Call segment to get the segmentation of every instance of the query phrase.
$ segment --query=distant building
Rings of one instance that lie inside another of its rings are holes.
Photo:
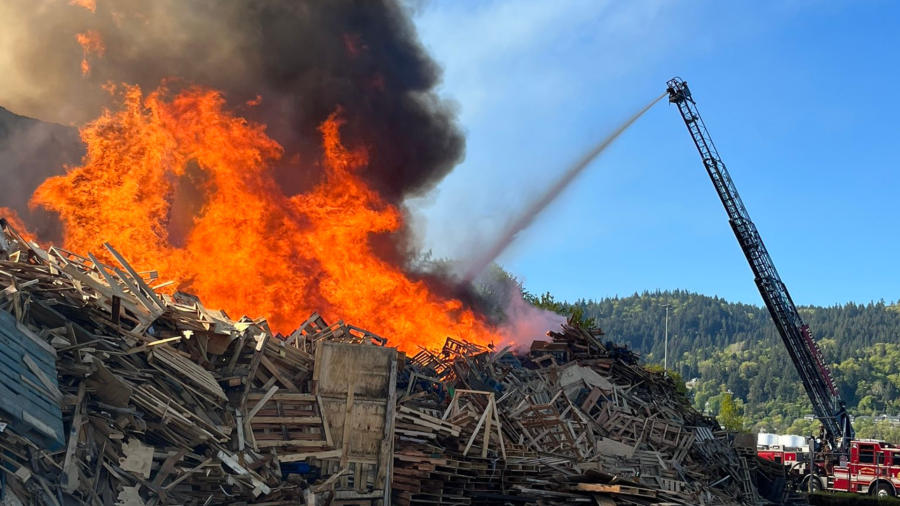
[[[873,420],[875,423],[884,422],[888,422],[896,426],[900,425],[900,416],[895,416],[884,414],[874,416]]]

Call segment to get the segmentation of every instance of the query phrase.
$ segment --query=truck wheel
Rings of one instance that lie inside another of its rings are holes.
[[[880,498],[883,497],[893,497],[895,494],[893,487],[891,485],[884,483],[879,483],[876,488],[875,495]]]
[[[802,493],[808,493],[810,489],[810,480],[812,480],[812,492],[814,493],[822,491],[823,489],[821,482],[819,478],[815,476],[808,476],[803,480],[802,479],[801,485],[798,491]]]

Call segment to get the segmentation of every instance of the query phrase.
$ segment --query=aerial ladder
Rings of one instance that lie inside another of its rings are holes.
[[[824,429],[823,439],[820,450],[836,459],[848,456],[850,443],[854,434],[847,411],[822,353],[809,328],[800,315],[737,191],[736,187],[718,153],[701,117],[686,81],[676,77],[667,82],[668,101],[677,106],[699,152],[709,176],[728,215],[730,225],[753,272],[756,284],[801,380],[815,412]]]

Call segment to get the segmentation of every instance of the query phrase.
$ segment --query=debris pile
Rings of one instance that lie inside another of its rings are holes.
[[[155,272],[138,272],[109,244],[105,260],[29,243],[0,219],[0,462],[3,504],[87,505],[364,504],[374,505],[453,504],[760,504],[756,486],[761,468],[753,455],[738,453],[715,422],[693,411],[668,378],[640,367],[635,353],[601,340],[602,332],[566,326],[518,357],[508,348],[496,351],[448,338],[443,350],[424,350],[408,358],[387,346],[387,339],[342,322],[329,325],[316,313],[289,336],[273,334],[264,320],[238,319],[205,308],[198,299],[186,293],[163,294]],[[769,488],[778,489],[780,477],[768,475]]]
[[[528,356],[516,357],[507,348],[498,352],[451,340],[438,354],[423,349],[404,371],[405,393],[398,401],[394,479],[395,504],[495,504],[518,503],[563,504],[755,504],[761,502],[749,461],[757,460],[754,454],[739,454],[717,422],[693,410],[668,377],[642,368],[635,353],[609,342],[601,343],[602,332],[564,325],[561,332],[549,332],[552,341],[534,343]]]
[[[262,502],[269,504],[315,504],[329,498],[366,496],[383,499],[388,489],[392,436],[388,404],[396,377],[382,372],[396,369],[396,350],[380,346],[359,346],[362,342],[383,344],[385,339],[340,323],[328,327],[316,314],[289,338],[273,335],[264,320],[231,319],[222,312],[207,310],[195,297],[182,293],[163,295],[152,286],[156,273],[135,271],[110,244],[107,248],[116,265],[107,265],[91,254],[85,258],[60,248],[40,249],[0,220],[0,370],[0,447],[6,504],[67,504],[116,505],[173,504],[204,505]],[[358,362],[355,376],[339,369],[351,359]],[[362,362],[372,366],[375,378],[368,376]],[[355,424],[366,428],[347,432]]]

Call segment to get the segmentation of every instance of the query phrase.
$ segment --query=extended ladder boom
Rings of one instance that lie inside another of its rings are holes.
[[[718,153],[699,113],[686,82],[677,77],[667,82],[670,103],[676,104],[703,160],[704,165],[726,211],[733,231],[752,269],[758,289],[770,313],[813,406],[816,415],[824,425],[826,438],[832,450],[842,453],[847,453],[853,433],[849,418],[821,351],[793,302],[785,285],[781,280],[761,238],[746,209],[727,170]]]

